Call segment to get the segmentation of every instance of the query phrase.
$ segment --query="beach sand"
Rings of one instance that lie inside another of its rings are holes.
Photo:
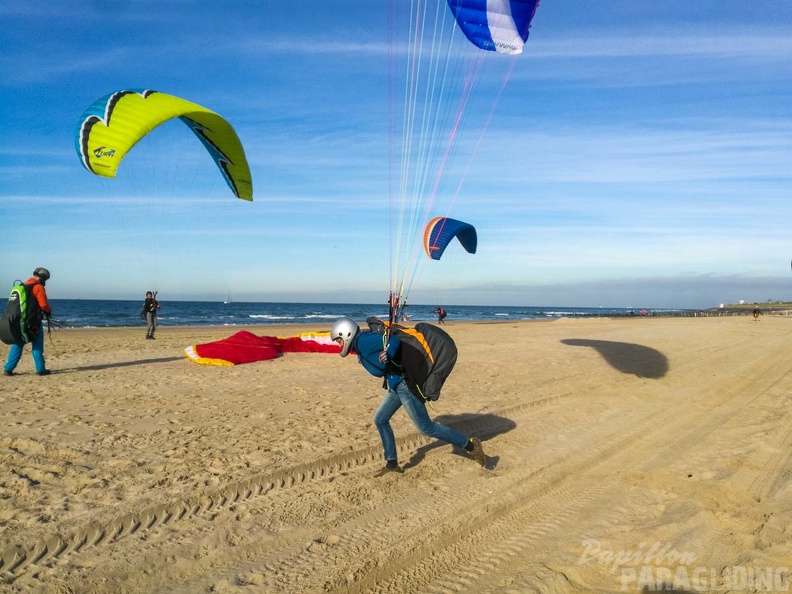
[[[383,464],[380,443],[372,418],[382,396],[380,381],[368,375],[352,356],[290,353],[276,360],[232,367],[200,366],[185,358],[184,347],[227,337],[240,328],[160,328],[154,341],[144,340],[144,328],[60,330],[45,342],[50,377],[36,377],[28,350],[13,377],[0,377],[0,552],[0,591],[97,593],[296,592],[648,592],[666,584],[678,591],[747,590],[748,579],[788,589],[787,568],[792,568],[792,320],[781,317],[602,319],[446,324],[459,347],[459,361],[431,415],[483,439],[491,470],[485,470],[449,446],[421,437],[400,410],[393,423],[406,473],[372,476]],[[286,336],[309,330],[329,330],[329,325],[247,328],[256,334]]]

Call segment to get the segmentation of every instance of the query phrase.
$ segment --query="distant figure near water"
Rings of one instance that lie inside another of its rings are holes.
[[[759,308],[757,307],[755,307],[753,311],[753,316],[755,321],[758,321],[759,319],[760,313],[761,313]]]
[[[438,324],[442,325],[443,323],[444,325],[444,320],[447,316],[447,312],[441,307],[439,306],[434,310],[436,314],[437,312],[438,318]]]
[[[147,321],[147,328],[146,339],[154,339],[154,335],[157,325],[156,321],[157,311],[160,307],[160,305],[156,299],[156,292],[147,291],[146,298],[141,313],[141,317]]]

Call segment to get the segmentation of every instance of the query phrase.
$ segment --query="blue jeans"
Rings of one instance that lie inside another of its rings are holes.
[[[397,455],[395,439],[389,420],[402,405],[415,426],[423,434],[444,441],[461,448],[467,444],[468,438],[457,431],[446,426],[431,421],[424,403],[418,400],[409,390],[406,383],[402,381],[395,388],[388,391],[374,417],[374,421],[382,441],[385,459],[389,461],[397,461]]]
[[[31,344],[32,350],[32,354],[34,361],[37,374],[46,369],[45,360],[43,355],[44,347],[44,340],[43,325],[39,321],[38,335]],[[15,369],[21,358],[23,351],[24,345],[20,344],[13,344],[10,349],[7,361],[4,367],[4,371],[11,372]]]
[[[157,326],[156,316],[156,312],[146,312],[147,328],[147,337],[153,337]]]

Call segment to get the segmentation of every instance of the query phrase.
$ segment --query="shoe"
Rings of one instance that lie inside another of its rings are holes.
[[[6,376],[13,376],[16,374],[12,371],[8,371],[4,370],[3,374]]]
[[[404,469],[398,465],[394,466],[387,466],[387,465],[382,468],[374,473],[375,478],[381,477],[387,474],[394,473],[404,473]]]
[[[37,375],[42,376],[48,375],[52,373],[51,370],[47,369],[45,369],[37,373]]]
[[[471,437],[470,442],[474,445],[471,451],[466,450],[466,455],[474,460],[478,463],[483,467],[486,466],[486,456],[484,452],[482,444],[479,438],[475,437]]]

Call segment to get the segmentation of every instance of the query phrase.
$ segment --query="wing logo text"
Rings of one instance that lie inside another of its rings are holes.
[[[93,152],[94,156],[98,159],[107,157],[108,158],[112,158],[115,153],[115,149],[109,149],[104,146],[96,148]]]

